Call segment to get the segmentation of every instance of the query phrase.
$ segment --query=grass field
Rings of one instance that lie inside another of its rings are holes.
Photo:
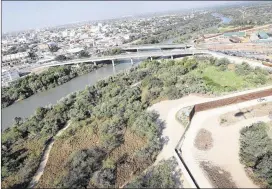
[[[218,28],[219,32],[223,32],[222,33],[226,31],[238,28],[240,27],[228,26],[226,27],[220,27]]]
[[[207,67],[203,72],[203,76],[206,77],[207,77],[213,81],[213,82],[218,84],[221,86],[226,87],[233,87],[238,89],[243,87],[242,86],[246,83],[245,82],[242,77],[238,76],[235,72],[231,71],[221,71],[217,69],[219,68],[213,67]]]
[[[241,88],[249,87],[252,85],[251,84],[241,76],[237,75],[235,72],[230,69],[224,70],[226,71],[221,71],[218,67],[212,66],[208,66],[201,70],[195,70],[191,73],[203,78],[206,83],[206,85],[212,89],[212,91],[217,92],[229,91],[243,89]]]

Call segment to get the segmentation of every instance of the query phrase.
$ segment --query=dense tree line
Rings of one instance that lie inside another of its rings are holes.
[[[29,97],[36,93],[47,90],[67,82],[72,79],[80,75],[85,74],[94,70],[98,67],[93,65],[87,64],[83,64],[78,67],[66,66],[51,67],[46,71],[38,75],[36,74],[32,74],[17,80],[11,83],[10,86],[2,88],[2,95],[1,99],[2,101],[1,108],[6,107],[12,104],[16,101],[20,99],[24,99]]]
[[[157,31],[141,38],[142,39],[136,43],[139,44],[148,44],[159,43],[172,38],[180,37],[182,40],[176,42],[182,42],[197,36],[198,35],[202,33],[206,33],[208,28],[212,28],[220,23],[221,20],[213,16],[209,13],[208,14],[202,15],[198,15],[195,17],[191,19],[186,20],[180,19],[176,24],[162,27]]]
[[[219,13],[223,14],[225,16],[232,18],[231,23],[230,21],[229,25],[239,26],[254,25],[262,25],[271,23],[271,10],[272,6],[271,2],[267,2],[257,5],[252,5],[246,6],[242,9],[239,7],[225,8],[219,11]]]
[[[124,52],[121,48],[113,48],[109,49],[100,53],[98,53],[98,56],[103,56],[101,55],[106,56],[111,56],[120,54]]]
[[[104,163],[109,153],[124,143],[124,133],[125,129],[129,129],[139,136],[147,138],[147,145],[138,151],[134,152],[133,157],[142,160],[146,166],[155,161],[157,155],[162,147],[162,140],[161,136],[163,125],[158,119],[158,114],[146,111],[147,107],[161,99],[175,99],[191,93],[213,93],[214,91],[210,84],[201,75],[197,76],[196,73],[201,72],[204,66],[216,67],[219,71],[227,68],[228,60],[203,57],[186,58],[179,60],[146,61],[142,63],[137,67],[133,68],[127,73],[121,73],[98,82],[93,86],[89,86],[84,90],[70,95],[58,102],[56,105],[43,108],[38,108],[33,116],[23,121],[18,119],[14,126],[6,130],[2,134],[2,151],[3,149],[2,169],[5,172],[2,175],[2,184],[6,187],[25,187],[30,180],[37,168],[39,160],[42,154],[43,148],[54,135],[70,120],[75,123],[81,123],[81,125],[88,125],[99,138],[99,147],[87,149],[77,152],[70,157],[68,165],[69,170],[58,183],[57,181],[55,186],[68,187],[74,187],[78,188],[90,186],[90,182],[93,187],[107,187],[115,185],[116,173],[116,164],[119,162]],[[24,148],[31,141],[35,141],[41,143],[40,147],[32,148]],[[255,74],[261,74],[263,71],[256,69],[249,68],[255,78]],[[165,186],[173,186],[172,182],[165,180],[161,180]],[[143,183],[140,185],[155,186],[151,183]],[[133,87],[131,85],[141,81],[140,85]],[[225,87],[217,86],[221,91],[225,91]],[[226,91],[236,91],[234,87]],[[269,73],[263,73],[267,78]],[[239,70],[237,74],[243,74]],[[73,131],[69,134],[73,135]]]
[[[247,127],[243,128],[240,132],[241,133],[240,140],[240,155],[242,163],[248,168],[249,168],[253,171],[255,179],[262,187],[266,187],[271,188],[272,186],[272,171],[271,173],[272,167],[272,139],[268,135],[268,130],[271,129],[269,125],[264,123],[257,123]]]

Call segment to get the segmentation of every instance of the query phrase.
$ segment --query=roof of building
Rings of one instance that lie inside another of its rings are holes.
[[[246,36],[246,32],[226,32],[228,33],[224,33],[224,36],[228,37],[233,36],[237,36],[241,37]]]
[[[229,39],[235,42],[241,42],[243,40],[237,37],[231,36]]]
[[[261,37],[259,38],[265,39],[269,38],[268,34],[266,32],[262,31],[257,34]]]
[[[85,49],[81,48],[78,47],[76,48],[66,50],[70,53],[77,53]]]

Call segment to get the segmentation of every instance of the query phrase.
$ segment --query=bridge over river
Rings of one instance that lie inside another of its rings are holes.
[[[67,61],[59,62],[61,61],[56,61],[45,64],[40,65],[39,67],[49,67],[63,65],[67,65],[85,63],[94,63],[95,65],[100,62],[112,61],[111,62],[114,67],[115,65],[115,61],[118,60],[131,60],[131,64],[133,64],[133,59],[146,58],[150,58],[151,60],[154,58],[169,58],[173,59],[177,57],[189,56],[194,55],[206,54],[210,53],[206,50],[199,50],[188,49],[184,50],[172,50],[158,51],[154,51],[131,53],[117,55],[111,56],[96,57],[92,57],[81,59],[76,59]]]

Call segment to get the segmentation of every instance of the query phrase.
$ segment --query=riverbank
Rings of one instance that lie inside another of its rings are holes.
[[[137,66],[141,60],[137,60],[132,67],[130,61],[125,62],[121,62],[114,67],[111,65],[106,65],[90,73],[79,76],[63,84],[45,91],[37,93],[33,95],[26,99],[17,102],[7,107],[2,109],[2,125],[1,129],[4,130],[12,125],[15,117],[19,117],[26,118],[32,115],[38,107],[43,107],[47,106],[51,104],[53,105],[57,103],[61,99],[66,96],[74,92],[82,90],[87,86],[94,85],[98,81],[117,74],[127,69]]]
[[[33,95],[61,85],[77,77],[91,72],[106,65],[102,64],[96,65],[87,64],[83,64],[78,67],[74,67],[69,65],[63,66],[52,67],[40,74],[39,75],[35,74],[31,74],[17,80],[13,82],[9,86],[2,89],[2,94],[1,98],[2,102],[1,104],[1,108],[7,107],[15,103],[19,100],[22,100],[28,98]]]

